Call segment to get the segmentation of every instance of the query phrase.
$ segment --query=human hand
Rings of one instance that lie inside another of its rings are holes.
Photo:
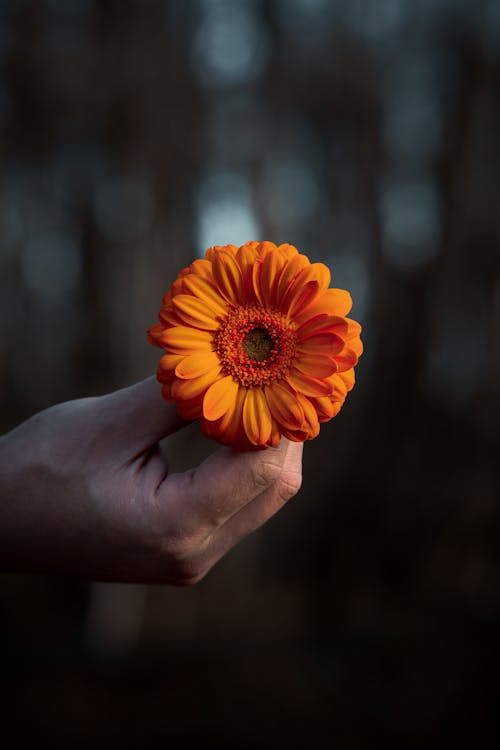
[[[301,481],[302,444],[283,439],[278,447],[255,452],[241,453],[222,447],[197,467],[181,474],[169,474],[166,461],[157,442],[186,424],[177,415],[174,406],[164,403],[156,380],[150,378],[127,388],[102,397],[80,399],[57,405],[39,413],[0,439],[0,569],[5,571],[58,573],[100,580],[188,585],[198,582],[227,551],[271,517],[298,491]]]

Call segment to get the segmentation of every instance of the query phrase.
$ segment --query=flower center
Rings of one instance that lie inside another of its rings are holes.
[[[215,347],[225,373],[231,375],[244,387],[255,387],[267,385],[286,376],[295,357],[297,339],[294,324],[287,320],[281,313],[255,305],[238,306],[234,305],[230,309],[214,337]]]
[[[246,333],[242,341],[242,349],[249,359],[261,362],[267,359],[271,353],[273,348],[273,342],[271,337],[267,331],[263,328],[256,328]]]

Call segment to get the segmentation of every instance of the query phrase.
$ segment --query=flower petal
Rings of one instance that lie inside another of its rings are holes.
[[[316,410],[310,400],[300,393],[299,392],[298,397],[300,404],[303,409],[305,417],[305,426],[308,433],[307,438],[308,440],[316,437],[319,432],[320,426]]]
[[[164,325],[164,327],[169,327],[183,325],[183,321],[177,314],[174,308],[171,299],[170,302],[166,305],[161,308],[159,315],[161,321]]]
[[[334,401],[329,397],[322,397],[318,398],[313,398],[312,403],[315,409],[320,422],[325,422],[330,420],[340,409],[342,405],[342,401]]]
[[[256,258],[255,252],[253,245],[258,243],[247,243],[240,247],[236,255],[237,261],[240,267],[243,283],[243,292],[247,303],[252,304],[256,299],[253,284],[253,268]]]
[[[302,393],[307,396],[326,396],[331,394],[333,387],[327,380],[321,380],[301,372],[294,367],[288,374],[286,379],[290,384],[299,394]]]
[[[219,291],[222,297],[231,303],[244,302],[243,287],[243,281],[240,267],[234,255],[222,250],[214,254],[212,262],[212,268],[214,277],[218,286]]]
[[[201,349],[205,350],[210,349],[213,343],[213,335],[209,332],[186,326],[175,326],[164,331],[159,338],[159,340],[164,348],[168,349],[170,353],[186,355],[197,352]]]
[[[336,316],[331,316],[326,313],[321,313],[310,318],[308,318],[297,328],[297,337],[301,340],[308,338],[320,332],[329,332],[334,333],[340,336],[345,340],[349,329],[347,319]]]
[[[188,400],[182,400],[177,403],[177,410],[179,415],[186,420],[190,420],[199,419],[202,414],[202,396],[197,396]]]
[[[352,300],[349,292],[344,290],[331,288],[326,290],[323,294],[320,294],[306,310],[300,312],[295,315],[295,322],[300,326],[309,319],[317,315],[324,313],[332,316],[343,317],[349,312],[352,306]]]
[[[312,280],[303,285],[297,282],[290,287],[287,293],[284,297],[280,306],[281,312],[290,318],[294,317],[296,313],[300,314],[300,312],[306,309],[313,301],[318,294],[319,290],[318,281]]]
[[[262,264],[262,268],[260,278],[260,294],[259,299],[265,305],[275,306],[276,302],[277,290],[280,275],[285,262],[284,258],[280,254],[275,247],[266,256]]]
[[[288,285],[287,289],[280,299],[279,307],[282,312],[292,314],[289,310],[291,304],[290,299],[296,299],[301,290],[311,282],[316,282],[317,288],[317,292],[322,294],[327,290],[330,277],[329,269],[323,263],[309,264],[298,271],[292,283]],[[300,307],[295,304],[295,312],[300,312]],[[309,305],[311,300],[307,300]],[[301,305],[304,309],[306,305]]]
[[[207,304],[198,298],[188,294],[181,294],[174,297],[172,301],[173,306],[177,314],[182,321],[197,328],[204,330],[217,330],[220,324],[216,317]]]
[[[211,282],[212,278],[212,266],[208,259],[197,259],[193,261],[187,270],[188,270],[189,275],[196,274],[196,276],[200,278],[204,278]],[[183,278],[187,279],[187,276]]]
[[[345,347],[339,355],[335,355],[334,359],[337,364],[337,368],[338,372],[348,370],[356,365],[358,361],[358,357],[352,349]]]
[[[354,386],[355,382],[355,371],[353,367],[352,369],[348,370],[338,373],[338,377],[344,384],[347,392],[351,391]]]
[[[333,374],[337,371],[337,367],[334,361],[328,357],[323,355],[309,354],[302,354],[295,359],[295,367],[303,373],[316,378],[326,378]]]
[[[225,444],[229,445],[233,444],[242,437],[243,433],[242,410],[246,392],[244,388],[238,388],[234,402],[222,417],[217,425],[216,430]]]
[[[196,378],[188,379],[176,379],[172,385],[172,397],[178,401],[192,399],[202,394],[213,384],[221,379],[221,368],[219,364],[217,367]]]
[[[362,326],[356,321],[352,319],[348,318],[342,318],[346,323],[348,327],[347,334],[343,337],[347,340],[351,340],[349,339],[360,336],[362,330]]]
[[[154,345],[161,348],[160,338],[164,330],[164,325],[162,322],[158,322],[150,327],[147,332],[148,341]]]
[[[278,249],[285,259],[289,260],[290,259],[298,254],[298,251],[296,247],[287,243],[285,243],[278,246]]]
[[[294,280],[298,273],[304,268],[310,266],[310,262],[306,255],[298,254],[292,257],[284,266],[279,281],[277,291],[277,302],[280,306],[281,301],[289,286]]]
[[[235,255],[237,251],[236,246],[229,244],[224,246],[215,246],[208,248],[205,254],[205,259],[212,262],[214,258],[219,252],[223,251],[231,255]]]
[[[159,364],[161,369],[173,372],[179,363],[184,359],[183,355],[179,354],[173,354],[167,353],[162,356]]]
[[[274,382],[273,384],[265,387],[265,395],[273,417],[279,425],[291,429],[295,429],[300,428],[304,420],[304,415],[303,410],[296,398],[296,394],[289,388]]]
[[[209,280],[198,276],[194,274],[190,274],[185,279],[184,283],[186,290],[196,297],[204,302],[216,315],[221,316],[227,313],[227,304],[214,288],[213,279]]]
[[[182,379],[190,379],[198,377],[215,368],[220,363],[217,354],[211,351],[193,354],[183,358],[175,367],[175,375]],[[167,355],[166,356],[176,357],[179,355]]]
[[[297,348],[297,353],[316,354],[331,356],[341,352],[345,346],[344,342],[340,337],[333,333],[323,332],[310,337],[298,343]]]
[[[262,388],[250,388],[247,391],[243,407],[243,425],[247,436],[251,443],[255,445],[264,445],[268,440],[271,434],[272,428],[272,420],[270,411]]]
[[[213,421],[221,417],[231,408],[235,401],[239,387],[238,383],[234,380],[232,376],[228,375],[210,386],[204,397],[203,404],[203,415],[208,421]]]

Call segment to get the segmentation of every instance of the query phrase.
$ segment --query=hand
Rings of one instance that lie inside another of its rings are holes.
[[[46,572],[74,575],[96,580],[154,583],[193,584],[200,580],[227,551],[276,513],[300,488],[302,445],[283,438],[278,447],[243,454],[221,447],[197,467],[182,474],[169,475],[166,462],[159,449],[158,441],[186,424],[177,416],[175,407],[164,402],[155,379],[150,378],[128,388],[100,397],[61,403],[34,416],[0,439],[0,569],[6,571]]]

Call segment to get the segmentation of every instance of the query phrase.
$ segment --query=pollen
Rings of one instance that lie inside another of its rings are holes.
[[[295,325],[289,321],[280,312],[253,305],[233,305],[226,316],[215,336],[215,347],[226,375],[231,375],[244,387],[255,387],[268,385],[284,378],[290,369],[295,358],[297,337],[295,331]]]

